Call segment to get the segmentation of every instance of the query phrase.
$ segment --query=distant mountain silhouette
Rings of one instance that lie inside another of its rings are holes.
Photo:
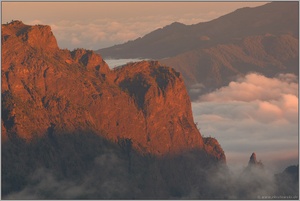
[[[293,165],[288,167],[283,171],[284,172],[275,175],[276,181],[278,186],[278,190],[279,194],[283,196],[298,195],[298,197],[288,197],[291,199],[299,199],[299,165]]]
[[[104,58],[147,58],[158,59],[162,63],[173,67],[177,70],[182,73],[185,82],[190,89],[200,84],[203,93],[217,88],[226,85],[238,75],[242,75],[252,72],[258,72],[266,76],[273,76],[279,73],[291,73],[298,74],[298,65],[299,55],[298,51],[299,37],[298,2],[273,2],[254,8],[242,8],[211,21],[192,25],[186,25],[176,22],[165,27],[154,31],[144,36],[133,41],[111,47],[98,50]]]
[[[143,58],[162,59],[162,58],[175,56],[180,53],[182,53],[201,47],[203,48],[226,42],[238,40],[240,38],[255,35],[265,35],[267,32],[275,35],[287,34],[291,34],[296,38],[298,35],[298,2],[274,2],[254,8],[242,8],[214,20],[193,25],[185,25],[181,23],[175,22],[163,28],[158,29],[138,39],[110,47],[101,49],[96,52],[100,53],[104,58],[110,57],[115,58]]]

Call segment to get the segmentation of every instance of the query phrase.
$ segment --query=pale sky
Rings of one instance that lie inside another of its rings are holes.
[[[193,24],[208,21],[219,17],[242,7],[254,7],[266,4],[266,2],[2,2],[2,23],[10,22],[12,20],[20,20],[27,24],[33,25],[36,24],[46,24],[51,26],[60,48],[67,48],[71,50],[75,48],[83,48],[95,50],[121,43],[141,37],[150,32],[156,29],[161,28],[176,21],[186,24]]]

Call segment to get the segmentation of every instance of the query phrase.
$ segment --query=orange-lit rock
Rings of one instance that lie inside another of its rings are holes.
[[[31,26],[25,25],[18,20],[6,25],[2,25],[2,90],[2,140],[9,139],[15,134],[29,141],[34,137],[46,135],[50,127],[54,135],[71,132],[91,131],[115,142],[119,138],[128,138],[132,140],[134,148],[142,154],[150,153],[156,155],[161,155],[169,153],[178,153],[185,150],[196,149],[206,150],[202,138],[193,121],[190,101],[181,75],[172,68],[163,66],[156,62],[142,62],[130,64],[121,68],[111,71],[101,56],[91,51],[80,49],[71,51],[59,49],[49,26]],[[220,158],[217,152],[213,150],[212,154]]]

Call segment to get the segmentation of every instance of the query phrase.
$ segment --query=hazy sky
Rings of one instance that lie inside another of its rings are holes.
[[[72,49],[80,47],[94,50],[135,39],[144,35],[154,30],[165,26],[175,21],[181,22],[185,24],[193,24],[211,20],[242,7],[253,7],[265,4],[267,2],[2,2],[2,23],[10,22],[12,20],[20,20],[27,24],[47,24],[51,26],[60,47],[65,48]]]

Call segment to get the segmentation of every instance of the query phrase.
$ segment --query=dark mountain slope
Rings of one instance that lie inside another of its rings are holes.
[[[171,65],[182,74],[189,90],[201,85],[201,93],[204,93],[222,86],[226,85],[240,75],[244,75],[250,72],[258,72],[268,77],[272,77],[280,73],[292,73],[298,75],[299,53],[298,48],[299,40],[291,35],[287,34],[277,36],[269,34],[246,37],[231,43],[221,44],[207,48],[199,48],[192,51],[186,52],[177,56],[162,60],[160,62],[166,65]],[[190,93],[192,99],[194,94]]]
[[[192,25],[185,25],[178,23],[174,23],[163,28],[150,33],[139,39],[119,45],[98,50],[104,57],[119,58],[153,58],[158,59],[163,64],[173,67],[181,73],[189,90],[189,94],[192,99],[196,98],[200,95],[220,87],[226,85],[238,76],[244,75],[250,72],[257,72],[266,76],[271,77],[280,73],[292,73],[298,75],[299,57],[299,19],[298,21],[299,7],[298,2],[274,2],[253,8],[242,8],[211,21]]]

